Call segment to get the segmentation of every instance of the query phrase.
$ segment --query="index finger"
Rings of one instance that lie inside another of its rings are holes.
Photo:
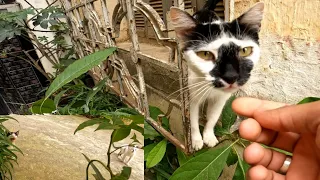
[[[276,109],[287,105],[283,103],[281,103],[270,101],[257,99],[255,98],[241,97],[236,99],[235,99],[232,104],[232,109],[238,114],[249,118],[249,117],[253,118],[255,113],[262,111],[270,110],[272,109]]]
[[[235,112],[241,115],[254,118],[262,127],[273,130],[280,131],[302,133],[306,132],[315,133],[320,124],[320,101],[316,102],[299,105],[286,106],[282,103],[267,101],[251,98],[240,98],[235,100],[232,106]]]

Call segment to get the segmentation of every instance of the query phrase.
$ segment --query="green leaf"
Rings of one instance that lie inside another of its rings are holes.
[[[16,120],[14,121],[18,122],[15,118],[5,115],[1,115],[0,118],[0,123],[2,123],[8,120]]]
[[[60,74],[56,77],[47,90],[45,96],[46,100],[48,98],[55,92],[63,86],[86,72],[94,67],[98,65],[103,61],[107,59],[107,57],[111,55],[116,49],[117,48],[112,47],[89,55],[82,58],[76,61],[70,65]]]
[[[162,173],[157,172],[156,175],[156,180],[165,180],[167,179],[160,174]]]
[[[107,122],[109,120],[107,119],[93,119],[86,121],[82,123],[78,126],[74,132],[74,134],[78,131],[84,129],[85,127],[92,126],[96,124],[103,123],[103,122]]]
[[[179,163],[180,167],[181,166],[187,162],[187,161],[193,157],[189,156],[188,158],[188,156],[183,153],[185,152],[183,152],[179,149],[177,147],[176,152],[177,150],[177,155]]]
[[[130,138],[133,140],[133,144],[135,141],[136,143],[140,143],[138,139],[137,138],[136,134],[134,133],[133,137]]]
[[[105,117],[114,119],[116,118],[120,118],[122,120],[128,119],[133,120],[132,124],[143,124],[144,122],[144,116],[142,115],[134,115],[123,112],[117,111],[113,112],[111,112],[105,113],[102,115]]]
[[[236,96],[231,96],[229,100],[226,103],[222,112],[222,128],[228,131],[229,132],[231,127],[234,123],[237,117],[237,116],[232,109],[232,107],[231,106],[233,101],[235,100]]]
[[[101,123],[100,124],[95,131],[102,130],[107,130],[117,129],[121,128],[117,125],[114,125],[107,121],[105,121]]]
[[[145,121],[144,122],[144,139],[148,139],[152,140],[156,137],[161,136],[150,124]]]
[[[203,153],[202,154],[191,159],[186,163],[175,171],[173,175],[171,176],[170,180],[178,180],[182,179],[195,180],[201,180],[208,179],[217,180],[220,175],[223,169],[233,144],[226,147],[208,150],[207,152]]]
[[[144,161],[146,161],[148,156],[150,152],[157,144],[155,143],[151,143],[153,144],[150,144],[144,147]]]
[[[121,112],[133,115],[140,115],[140,113],[134,109],[130,108],[119,108],[121,109],[117,109],[116,112]]]
[[[167,140],[165,139],[163,140],[156,145],[150,152],[147,158],[146,163],[147,168],[150,168],[156,165],[161,161],[165,154],[167,145]]]
[[[233,179],[234,180],[246,180],[246,173],[250,167],[248,164],[241,159],[239,159],[235,172]]]
[[[48,22],[48,20],[44,20],[40,23],[40,27],[44,29],[47,29],[48,27],[49,20]]]
[[[127,166],[123,167],[123,168],[120,174],[118,174],[111,178],[111,180],[128,180],[130,178],[131,172],[131,167],[126,167]]]
[[[96,174],[95,175],[95,179],[98,180],[105,180],[105,179],[102,175],[98,168],[92,163],[90,164],[93,169],[94,170]],[[82,153],[84,157],[85,157],[88,162],[92,161],[86,156],[86,155]]]
[[[54,103],[57,108],[58,106],[58,105],[62,96],[69,90],[69,88],[67,89],[62,91],[57,94],[54,99]]]
[[[312,102],[319,101],[320,99],[320,98],[316,97],[309,97],[305,98],[298,103],[299,104],[303,104]]]
[[[235,152],[233,148],[230,152],[230,153],[226,162],[228,166],[234,165],[238,160],[238,156],[236,152]]]
[[[120,128],[122,129],[118,129],[114,131],[113,130],[112,137],[112,142],[117,142],[124,139],[130,135],[131,129],[125,128]]]
[[[50,99],[41,99],[33,103],[31,109],[30,109],[33,114],[40,114],[47,113],[51,113],[56,110],[56,107],[54,101]]]
[[[141,133],[142,134],[144,134],[144,128],[141,127],[135,124],[131,124],[128,126],[121,126],[124,127],[128,128],[133,129]]]
[[[214,131],[215,135],[220,137],[224,135],[230,134],[230,132],[225,129],[224,129],[220,126],[216,125],[214,128]]]
[[[92,90],[92,91],[89,92],[86,99],[86,105],[88,106],[90,101],[91,101],[94,96],[105,86],[106,82],[107,79],[104,79],[100,81]]]
[[[162,112],[158,107],[150,106],[149,107],[150,117],[155,120],[157,119],[158,115],[162,114],[166,114]],[[162,119],[162,124],[165,129],[169,130],[169,122],[168,118],[164,117]]]

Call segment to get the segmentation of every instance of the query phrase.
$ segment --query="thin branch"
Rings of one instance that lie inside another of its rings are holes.
[[[30,5],[32,7],[37,11],[37,14],[32,17],[26,21],[27,23],[33,19],[37,16],[42,13],[42,11],[46,9],[51,6],[59,0],[56,0],[53,2],[44,9],[43,9],[40,11],[37,10],[34,6]],[[27,1],[28,0],[23,0],[25,1],[29,4]]]
[[[134,142],[131,143],[127,145],[125,145],[118,147],[114,146],[114,144],[112,144],[115,149],[116,150],[114,150],[111,152],[109,153],[112,154],[116,151],[122,148],[122,147],[129,146],[134,147],[135,143],[134,145]],[[143,148],[137,147],[134,148],[142,149]]]
[[[107,166],[110,170],[111,168],[110,169],[111,156],[111,151],[110,153],[112,144],[113,135],[115,131],[113,131],[111,135],[108,149],[107,154],[107,158],[108,158],[107,162]],[[113,175],[111,172],[111,177],[113,177]]]
[[[94,162],[98,162],[103,166],[105,167],[108,172],[109,170],[109,172],[112,178],[114,176],[110,168],[106,166],[105,165],[105,164],[98,160],[91,160],[88,164],[86,170],[86,180],[89,180],[89,171],[88,173],[90,165]]]
[[[14,57],[21,59],[25,61],[34,67],[41,73],[50,81],[51,81],[51,79],[45,71],[44,73],[44,71],[38,64],[34,64],[27,59],[23,58],[23,57],[11,55]]]
[[[38,13],[40,12],[32,5],[32,4],[27,1],[29,0],[23,0],[31,7]]]

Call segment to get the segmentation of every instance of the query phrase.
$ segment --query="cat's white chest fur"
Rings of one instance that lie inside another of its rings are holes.
[[[251,75],[251,71],[258,61],[260,57],[259,37],[259,33],[263,16],[264,4],[261,2],[257,3],[246,12],[230,22],[225,21],[218,16],[214,11],[218,2],[217,0],[207,0],[203,8],[198,11],[192,16],[178,8],[171,8],[170,13],[171,21],[174,28],[182,50],[185,59],[188,63],[188,81],[190,112],[191,132],[192,146],[194,150],[200,150],[205,143],[209,147],[214,147],[218,142],[214,132],[214,127],[218,120],[226,101],[230,98],[231,94],[247,83]],[[208,105],[206,111],[206,117],[207,119],[202,136],[199,128],[199,110],[207,99]]]
[[[219,142],[214,134],[214,127],[218,120],[225,103],[231,95],[231,92],[226,92],[213,88],[211,84],[204,80],[204,78],[198,77],[196,73],[189,68],[189,72],[188,79],[189,81],[190,109],[191,133],[192,145],[195,150],[200,150],[205,143],[209,147],[213,147]],[[199,120],[200,114],[204,104],[207,99],[208,105],[206,111],[207,121],[203,133],[203,138],[201,135],[199,128]]]

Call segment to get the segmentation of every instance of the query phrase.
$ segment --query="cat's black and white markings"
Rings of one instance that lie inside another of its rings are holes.
[[[17,132],[8,132],[7,135],[8,139],[9,138],[12,143],[14,143],[18,137],[19,133],[19,131],[15,131]]]
[[[127,164],[129,164],[129,163],[134,157],[138,148],[137,147],[135,144],[133,147],[129,145],[124,145],[120,148],[120,152],[118,154],[118,158],[123,162]]]
[[[197,12],[192,16],[185,12],[177,8],[172,7],[170,11],[171,20],[177,35],[184,57],[188,63],[188,77],[190,97],[190,111],[191,129],[192,145],[195,150],[201,149],[205,143],[208,147],[213,147],[218,143],[213,130],[218,120],[224,105],[228,98],[249,80],[251,71],[260,58],[259,38],[258,34],[263,16],[264,3],[256,3],[253,7],[236,19],[231,22],[226,22],[219,18],[214,12],[215,7],[219,0],[208,0],[203,9]],[[208,102],[207,111],[207,122],[204,129],[202,138],[199,128],[199,107],[206,101]]]

